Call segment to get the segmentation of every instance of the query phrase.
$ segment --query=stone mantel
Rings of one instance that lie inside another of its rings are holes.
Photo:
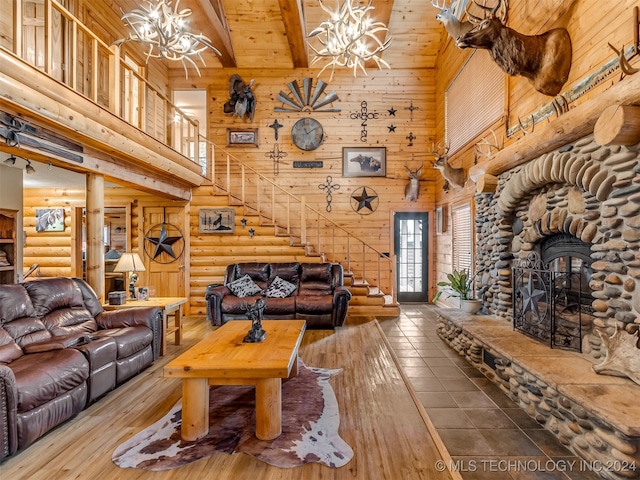
[[[640,103],[640,73],[625,78],[595,97],[588,100],[549,122],[536,125],[534,132],[525,135],[517,141],[497,152],[490,158],[470,168],[469,175],[474,181],[480,174],[498,175],[542,155],[575,141],[592,133],[596,122],[603,111],[611,105],[627,105]]]

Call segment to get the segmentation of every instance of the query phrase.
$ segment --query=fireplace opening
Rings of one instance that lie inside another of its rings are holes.
[[[581,351],[583,335],[591,331],[593,319],[593,298],[589,284],[593,272],[590,259],[591,245],[567,234],[559,234],[546,238],[538,244],[536,250],[514,264],[513,275],[514,286],[513,293],[514,328],[528,335],[547,343],[552,347]]]

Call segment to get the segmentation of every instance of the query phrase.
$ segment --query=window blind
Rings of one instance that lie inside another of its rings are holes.
[[[487,51],[481,50],[476,50],[465,64],[449,86],[445,94],[445,139],[450,148],[448,153],[453,154],[501,118],[504,113],[505,91],[505,74],[490,57]]]
[[[456,270],[466,269],[472,272],[472,263],[473,241],[471,215],[471,209],[469,204],[452,209],[452,268]]]

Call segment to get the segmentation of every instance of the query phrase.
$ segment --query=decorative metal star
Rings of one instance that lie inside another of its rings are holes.
[[[395,116],[395,113],[398,111],[392,107],[390,107],[392,108],[388,110],[389,116]]]
[[[241,221],[242,228],[245,228],[247,224],[247,220],[246,218],[242,218]]]
[[[520,287],[519,291],[522,296],[523,303],[522,312],[523,316],[527,311],[531,311],[540,320],[541,317],[538,306],[540,299],[546,296],[546,292],[537,288],[534,284],[532,276],[530,274],[527,283],[524,287]]]
[[[253,239],[254,233],[255,235],[255,230],[252,228],[250,228],[248,232],[251,239],[252,237]]]
[[[389,127],[388,125],[389,133],[395,133],[396,127],[395,125],[391,124]]]
[[[366,187],[363,187],[361,193],[358,195],[354,194],[351,198],[358,204],[355,212],[359,212],[361,209],[366,208],[373,212],[374,208],[372,207],[372,203],[379,197],[374,194],[372,195],[368,194]]]
[[[180,236],[168,236],[168,234],[164,224],[162,224],[160,233],[158,237],[147,237],[146,239],[155,246],[154,252],[152,258],[155,259],[164,252],[168,254],[171,258],[176,259],[177,257],[173,250],[172,245],[183,238]]]

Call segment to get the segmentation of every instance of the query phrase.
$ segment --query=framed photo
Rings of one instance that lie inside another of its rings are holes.
[[[227,128],[227,146],[252,146],[259,147],[259,128],[249,129],[241,129]]]
[[[36,232],[61,232],[65,230],[64,219],[64,208],[55,208],[53,209],[36,209]]]
[[[137,296],[137,300],[140,301],[148,301],[149,299],[149,288],[147,287],[139,287],[138,289]]]
[[[386,177],[386,147],[343,147],[343,177]]]
[[[438,207],[436,210],[436,233],[441,234],[446,233],[447,229],[447,212],[446,207]]]
[[[234,233],[235,223],[235,210],[232,208],[223,208],[219,209],[199,209],[199,233],[205,233],[230,234]]]

